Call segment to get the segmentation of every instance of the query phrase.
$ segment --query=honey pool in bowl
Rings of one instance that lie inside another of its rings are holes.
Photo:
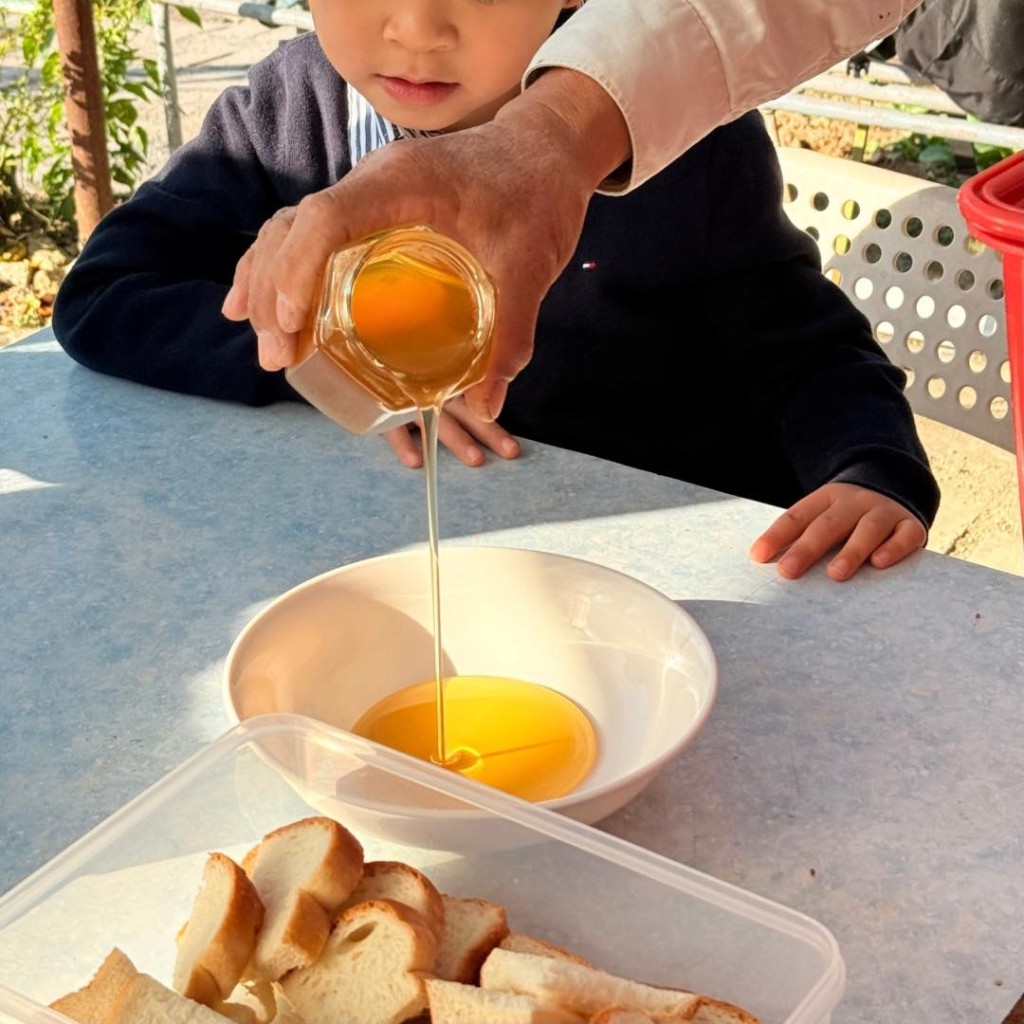
[[[717,668],[711,645],[693,618],[667,596],[632,577],[583,559],[527,549],[442,545],[443,678],[476,676],[524,680],[558,693],[582,711],[594,731],[594,763],[569,793],[536,801],[588,824],[600,820],[634,797],[697,735],[710,713],[717,690]],[[305,582],[267,604],[244,628],[229,651],[224,680],[228,714],[237,721],[272,713],[300,714],[353,733],[370,708],[415,684],[434,681],[434,661],[429,562],[423,547],[350,564]],[[406,799],[407,794],[362,791],[354,779],[340,781],[335,792],[373,812],[373,826],[428,845],[447,842],[453,814],[442,800],[430,807]]]

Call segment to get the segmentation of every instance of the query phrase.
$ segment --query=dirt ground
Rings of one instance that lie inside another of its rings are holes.
[[[998,569],[1024,575],[1024,548],[1018,502],[1015,460],[1012,454],[940,424],[918,418],[919,431],[943,492],[942,504],[929,541],[929,548]],[[172,11],[173,41],[183,133],[186,140],[196,133],[211,102],[226,86],[244,81],[246,69],[277,46],[279,42],[294,36],[295,28],[267,28],[254,20],[202,13],[203,27],[199,30]],[[849,156],[854,142],[854,125],[780,112],[774,116],[780,145],[805,145],[834,155]],[[152,140],[149,165],[154,171],[166,160],[166,134],[162,104],[150,103],[140,113]],[[890,143],[896,134],[872,128],[867,150]],[[155,56],[151,31],[141,31],[138,41],[146,56]],[[23,333],[0,327],[0,345]]]

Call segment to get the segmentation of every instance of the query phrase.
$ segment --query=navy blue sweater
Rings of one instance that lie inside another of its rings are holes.
[[[501,422],[511,433],[784,506],[834,478],[858,483],[894,497],[930,526],[939,496],[902,390],[905,377],[874,343],[867,322],[836,287],[821,276],[816,246],[782,213],[780,169],[756,112],[718,129],[652,180],[626,196],[592,198],[577,251],[541,306],[533,360],[511,385]],[[341,178],[349,169],[344,85],[310,33],[285,44],[251,71],[249,88],[230,88],[216,101],[196,139],[173,155],[164,170],[100,223],[59,291],[52,324],[67,352],[87,367],[158,387],[258,405],[296,396],[280,374],[259,369],[251,327],[226,321],[219,311],[238,261],[268,216]]]

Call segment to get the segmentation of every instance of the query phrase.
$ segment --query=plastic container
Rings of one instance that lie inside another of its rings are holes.
[[[958,193],[959,207],[971,231],[978,240],[1003,254],[1004,305],[1011,378],[1011,402],[1018,473],[1019,499],[1022,520],[1024,524],[1024,150],[1008,157],[965,182]]]
[[[412,420],[419,408],[456,396],[483,377],[489,355],[496,297],[491,281],[471,253],[455,241],[423,224],[413,224],[375,234],[336,252],[328,259],[313,317],[300,338],[297,362],[285,371],[290,384],[316,408],[349,431],[358,434],[379,432]]]
[[[403,859],[425,871],[443,892],[498,900],[507,907],[511,927],[571,948],[606,970],[650,983],[684,987],[745,1006],[766,1024],[827,1024],[844,988],[845,968],[834,938],[823,926],[805,916],[595,830],[301,716],[273,714],[233,728],[0,899],[0,1020],[36,1024],[63,1020],[44,1005],[87,982],[113,945],[122,949],[140,969],[168,983],[173,965],[176,932],[188,915],[207,853],[218,850],[239,859],[267,831],[311,813],[299,790],[341,791],[337,781],[353,772],[372,777],[375,785],[420,789],[426,797],[442,794],[486,815],[485,821],[523,832],[515,849],[463,855],[396,847],[357,830],[368,859]],[[289,783],[274,765],[285,762],[303,776],[301,788]]]

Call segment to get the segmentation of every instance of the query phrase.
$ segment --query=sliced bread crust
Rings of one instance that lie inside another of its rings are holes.
[[[511,931],[499,944],[500,948],[515,952],[519,952],[568,961],[586,967],[593,966],[589,961],[566,949],[536,937]]]
[[[509,933],[506,911],[502,905],[478,898],[464,898],[444,894],[445,919],[444,928],[433,971],[438,978],[469,984],[477,983],[481,966],[491,952]]]
[[[289,972],[279,984],[296,1012],[306,1021],[336,1024],[399,1024],[423,1012],[427,1006],[425,984],[436,953],[436,938],[422,917],[409,907],[386,900],[377,900],[358,904],[340,913],[321,956],[311,965]]]
[[[657,1024],[654,1020],[644,1012],[626,1007],[608,1007],[589,1017],[588,1024]]]
[[[331,818],[311,817],[286,825],[267,834],[245,857],[242,864],[265,908],[265,917],[253,956],[253,963],[257,971],[270,980],[277,980],[290,970],[311,964],[319,955],[329,935],[332,915],[348,898],[360,880],[363,866],[363,848],[350,832]]]
[[[88,984],[80,989],[62,996],[50,1004],[51,1008],[82,1024],[105,1024],[111,1005],[122,987],[134,977],[138,972],[131,960],[116,946],[106,957]]]
[[[352,893],[341,908],[346,909],[359,903],[377,899],[387,899],[410,907],[422,916],[440,943],[444,931],[445,905],[441,894],[425,874],[408,864],[396,861],[371,861],[364,865],[362,877]]]
[[[702,996],[697,1010],[692,1019],[695,1024],[759,1024],[759,1019],[743,1009],[731,1003]]]
[[[254,886],[240,866],[223,854],[213,852],[207,860],[201,885],[188,920],[178,937],[178,949],[171,987],[186,997],[213,1007],[228,997],[238,982],[254,951],[258,933],[263,923],[264,909]]]
[[[178,1024],[224,1024],[228,1019],[204,1005],[191,1000],[166,987],[148,975],[139,973],[124,984],[115,998],[105,1019],[106,1024]]]
[[[563,960],[510,951],[498,948],[489,955],[480,972],[481,987],[531,995],[542,1001],[555,1004],[587,1018],[608,1007],[622,1007],[643,1011],[651,1017],[690,1020],[699,1006],[701,997],[697,994],[645,985]]]
[[[429,978],[426,983],[431,1024],[582,1024],[583,1019],[575,1014],[551,1005],[546,1005],[531,997],[512,993],[485,990],[475,986]]]

